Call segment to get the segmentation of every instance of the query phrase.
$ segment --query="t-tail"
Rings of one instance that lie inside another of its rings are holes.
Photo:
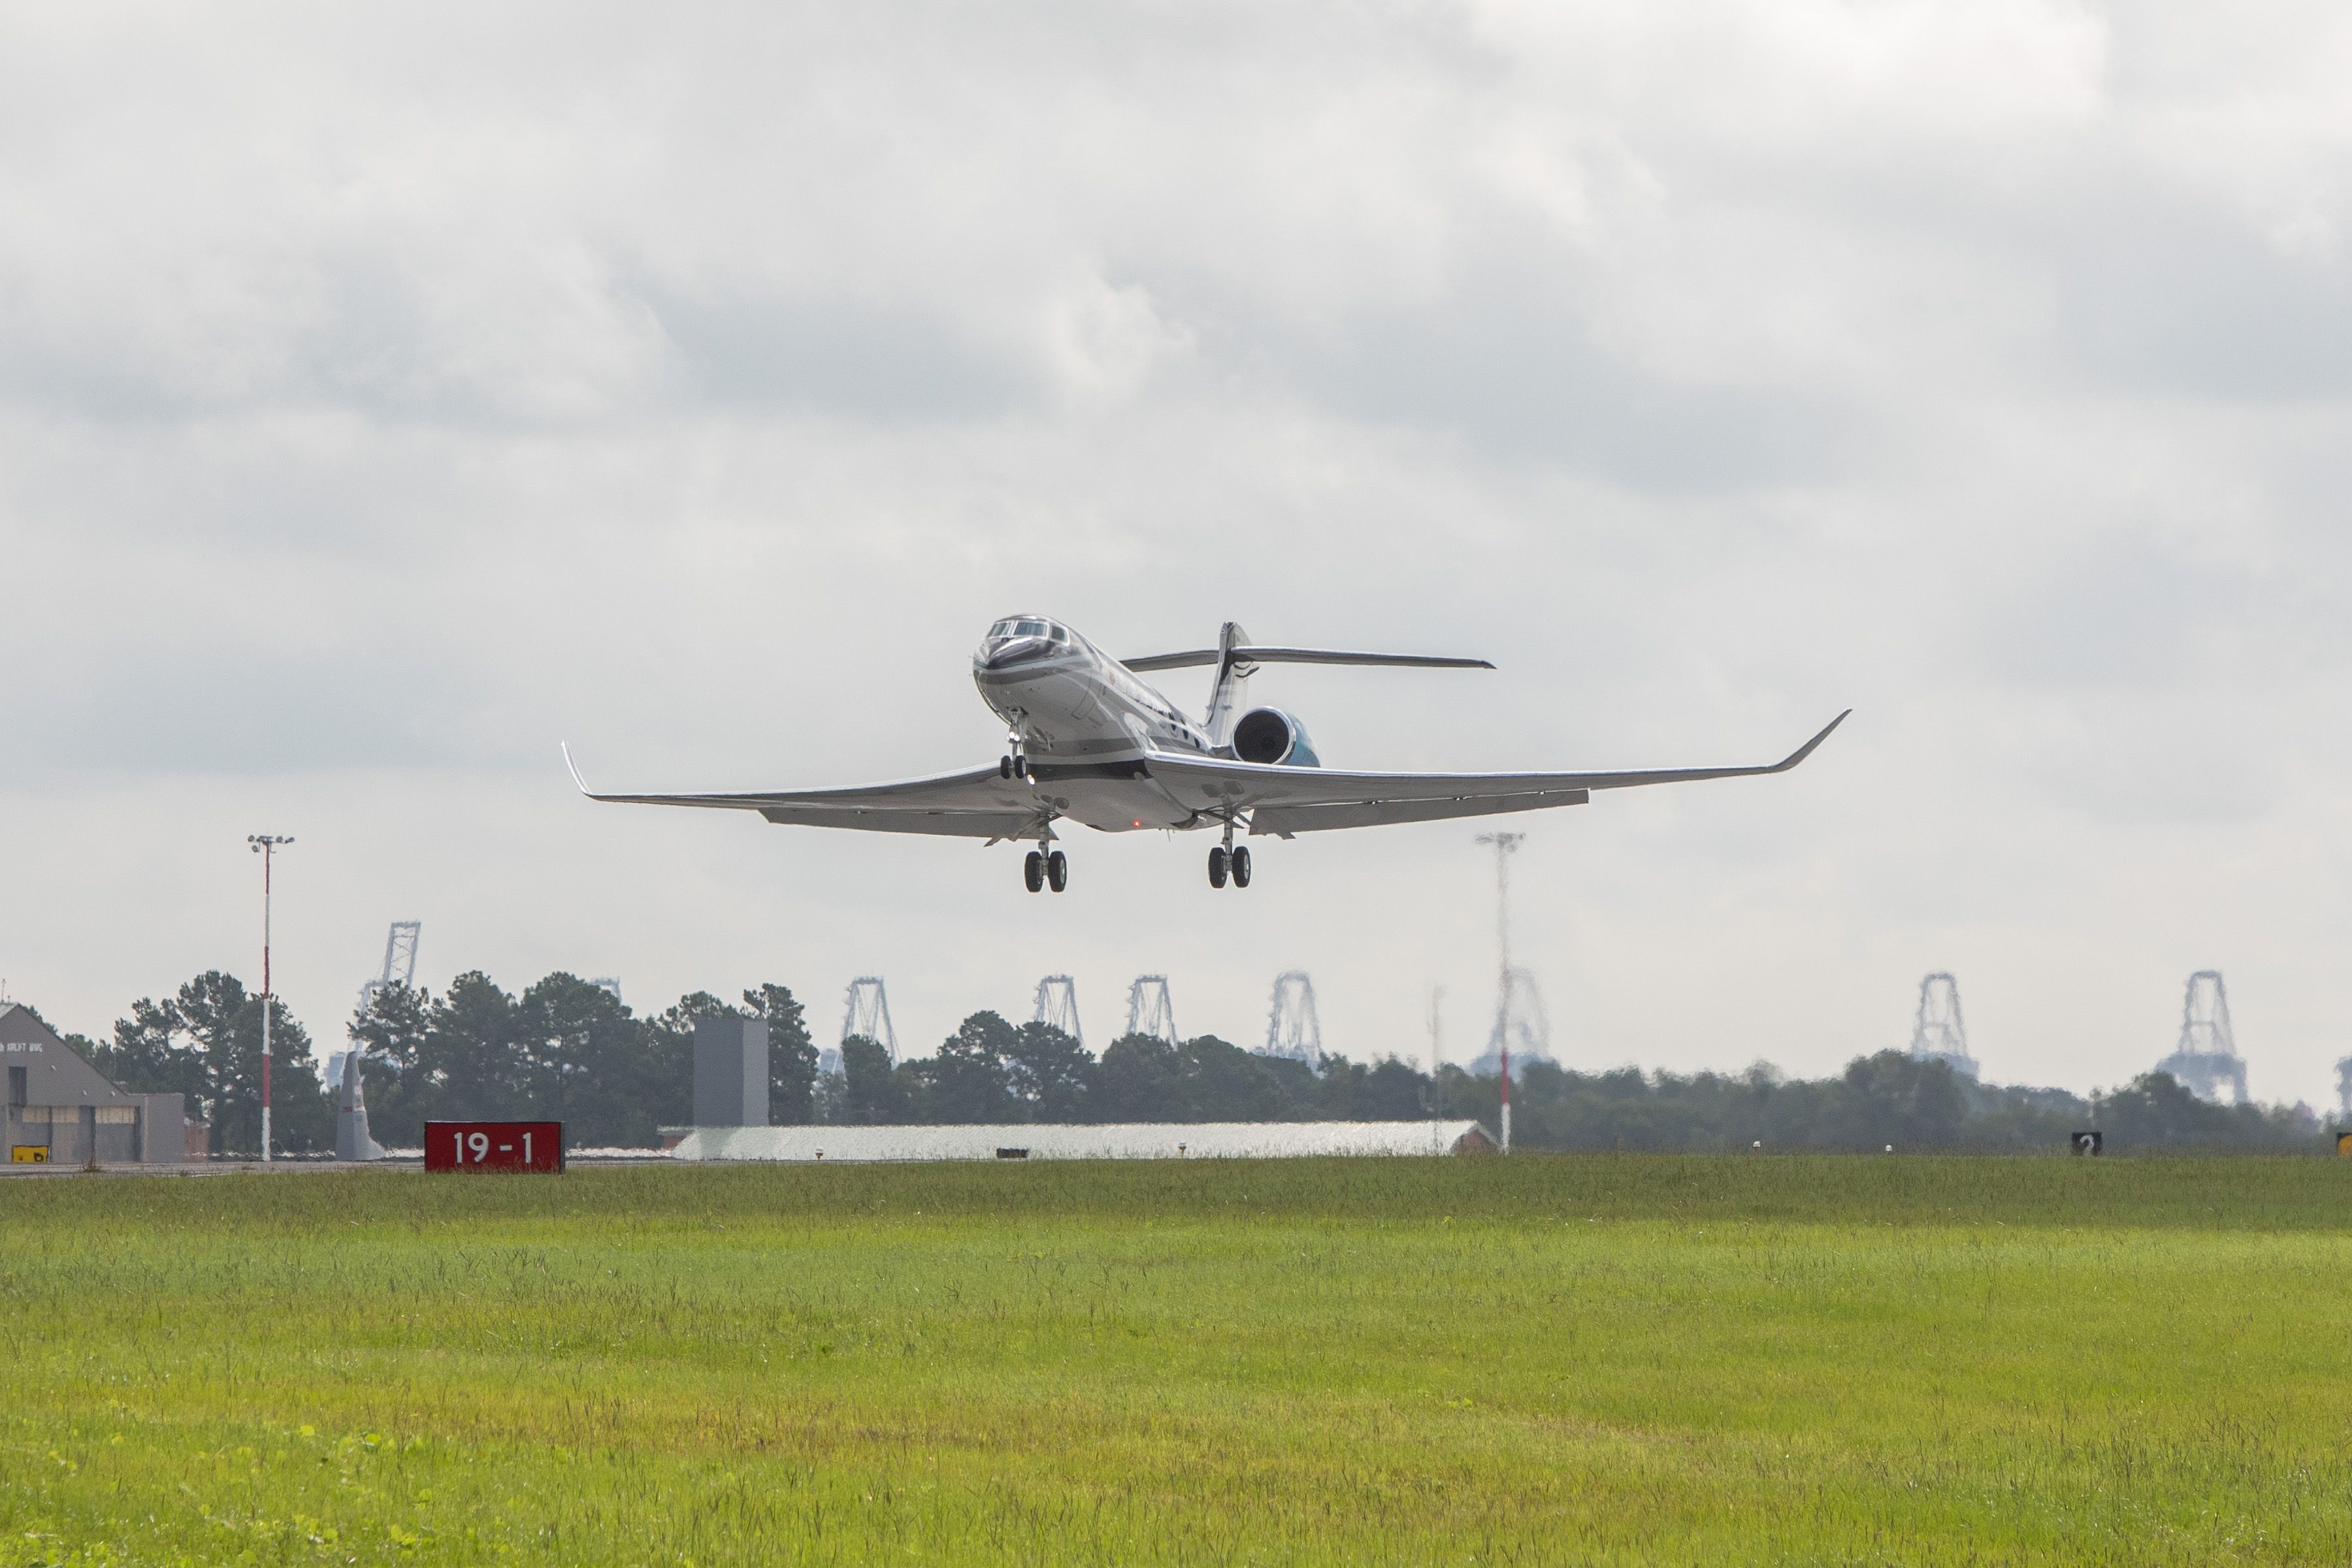
[[[1217,667],[1203,725],[1213,746],[1222,751],[1230,748],[1234,723],[1238,715],[1246,710],[1248,680],[1255,667],[1251,661],[1235,657],[1235,649],[1249,644],[1247,634],[1235,622],[1225,622],[1220,629]]]
[[[1259,664],[1291,663],[1407,668],[1493,668],[1488,660],[1463,658],[1387,654],[1256,645],[1235,622],[1222,626],[1218,647],[1122,660],[1127,668],[1137,673],[1213,665],[1216,670],[1204,724],[1214,748],[1230,752],[1234,724],[1246,711],[1246,682]]]

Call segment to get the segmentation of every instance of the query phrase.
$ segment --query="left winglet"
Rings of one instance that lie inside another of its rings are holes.
[[[569,751],[568,742],[559,742],[564,761],[572,781],[582,795],[591,799],[597,798],[583,778]]]

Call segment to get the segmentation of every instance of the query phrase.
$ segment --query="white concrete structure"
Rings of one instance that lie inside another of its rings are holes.
[[[697,1128],[677,1145],[672,1157],[690,1161],[840,1161],[859,1162],[1029,1159],[1119,1159],[1354,1155],[1435,1155],[1491,1150],[1493,1139],[1474,1121],[1176,1124],[901,1126],[793,1126]]]

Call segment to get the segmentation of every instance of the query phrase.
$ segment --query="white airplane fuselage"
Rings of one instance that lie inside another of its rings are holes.
[[[1090,827],[1110,832],[1221,826],[1223,819],[1182,803],[1140,765],[1150,752],[1230,756],[1206,727],[1195,723],[1165,697],[1073,630],[1043,616],[1022,616],[996,623],[973,657],[973,679],[985,703],[1007,726],[1008,737],[1025,756],[1030,781],[1055,810]]]

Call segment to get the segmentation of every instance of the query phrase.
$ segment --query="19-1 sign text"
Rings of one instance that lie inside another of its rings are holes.
[[[427,1121],[425,1131],[425,1163],[426,1171],[519,1171],[557,1173],[564,1168],[562,1122],[551,1121]]]

